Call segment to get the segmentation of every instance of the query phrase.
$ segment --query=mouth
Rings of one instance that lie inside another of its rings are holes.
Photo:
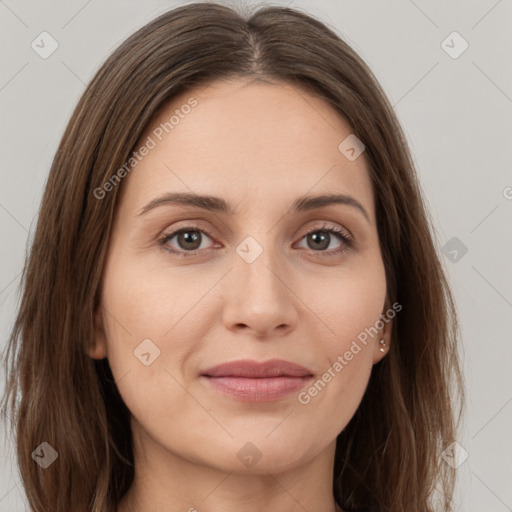
[[[312,371],[305,367],[288,361],[275,359],[261,363],[249,360],[243,360],[226,363],[204,370],[200,375],[201,379],[216,391],[241,401],[252,402],[264,402],[278,400],[302,389],[314,376]]]

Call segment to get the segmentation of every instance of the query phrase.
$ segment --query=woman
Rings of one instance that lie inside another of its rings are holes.
[[[247,16],[213,3],[197,3],[171,10],[134,33],[109,57],[88,86],[74,112],[53,161],[24,278],[24,294],[6,356],[7,385],[2,407],[11,417],[23,485],[33,511],[139,512],[148,510],[249,511],[413,511],[452,510],[454,471],[440,456],[456,437],[456,396],[463,398],[457,350],[458,326],[452,297],[437,254],[434,236],[405,138],[389,103],[368,66],[330,29],[304,12],[269,6]]]

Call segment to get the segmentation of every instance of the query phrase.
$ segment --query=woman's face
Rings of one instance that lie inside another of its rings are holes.
[[[107,357],[121,396],[131,412],[133,433],[145,442],[146,452],[153,450],[226,471],[261,473],[283,471],[304,463],[329,450],[360,404],[374,363],[383,357],[378,344],[383,336],[389,345],[390,323],[376,336],[364,336],[386,310],[386,281],[377,232],[373,194],[364,152],[349,138],[351,127],[326,102],[290,85],[235,81],[221,81],[183,93],[160,111],[139,141],[136,165],[123,180],[103,276],[100,307],[96,314],[96,344],[91,358]],[[238,370],[212,371],[219,364],[244,360],[263,362],[276,359],[292,362],[307,369],[298,375],[278,364],[275,373],[263,374],[238,364]],[[303,199],[335,194],[346,196],[344,201],[316,205]],[[216,200],[172,201],[173,194],[213,196]]]

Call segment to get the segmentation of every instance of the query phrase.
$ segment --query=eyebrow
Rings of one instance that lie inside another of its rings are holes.
[[[211,211],[233,215],[236,213],[236,207],[231,203],[222,198],[208,195],[201,195],[193,193],[166,193],[157,197],[140,209],[138,215],[142,215],[160,206],[175,204],[195,207]],[[305,212],[331,205],[332,204],[340,204],[353,207],[363,214],[367,221],[370,222],[369,216],[362,204],[353,197],[345,194],[325,194],[314,196],[303,196],[295,200],[291,206],[291,212]]]

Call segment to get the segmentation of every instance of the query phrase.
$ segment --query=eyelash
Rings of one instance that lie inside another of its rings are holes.
[[[311,251],[315,253],[315,257],[329,257],[336,256],[348,251],[353,248],[353,239],[342,230],[339,228],[324,224],[323,226],[314,228],[304,234],[301,240],[311,234],[317,232],[332,233],[336,235],[343,244],[340,248],[330,251]],[[178,251],[174,249],[170,249],[166,244],[171,239],[175,236],[183,232],[192,231],[198,231],[203,233],[213,240],[213,237],[206,231],[198,226],[194,226],[190,225],[171,232],[162,234],[159,240],[159,244],[165,252],[182,257],[196,256],[196,255],[203,250],[187,251]]]

